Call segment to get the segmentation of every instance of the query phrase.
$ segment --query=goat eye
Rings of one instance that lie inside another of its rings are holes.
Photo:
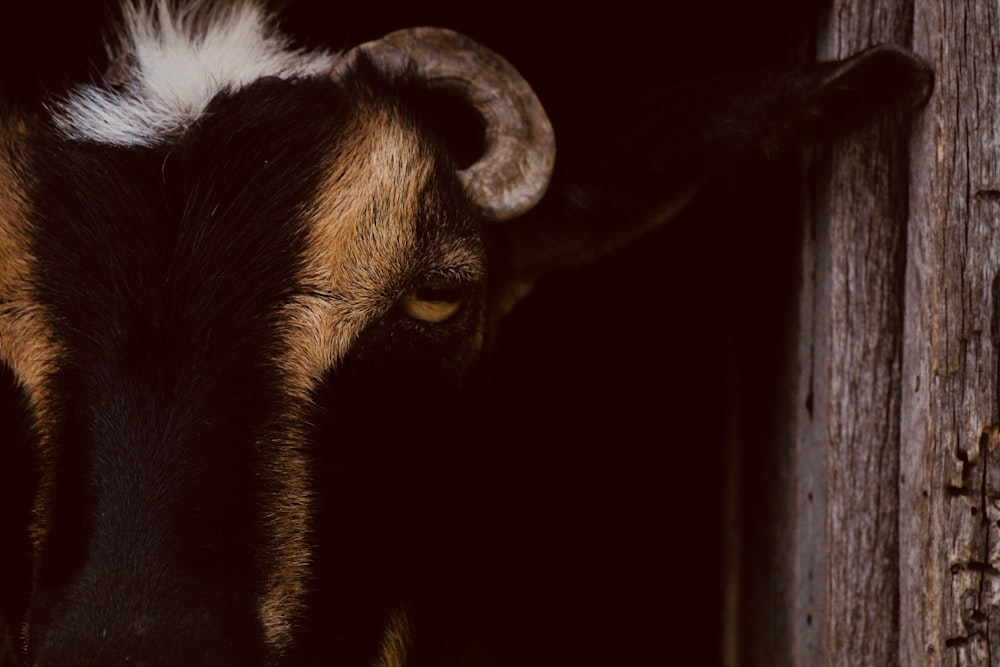
[[[443,281],[430,281],[419,285],[402,296],[399,303],[404,313],[413,319],[432,324],[443,323],[451,318],[458,312],[465,301],[468,293],[468,288],[465,284]]]

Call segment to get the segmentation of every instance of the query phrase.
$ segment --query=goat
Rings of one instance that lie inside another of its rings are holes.
[[[165,2],[129,6],[104,79],[52,98],[45,115],[0,118],[0,355],[4,410],[0,614],[16,665],[44,667],[103,665],[435,665],[453,662],[489,612],[486,592],[495,522],[478,402],[484,369],[499,323],[540,277],[628,243],[672,217],[711,178],[739,157],[865,121],[890,108],[915,106],[927,94],[931,76],[922,61],[892,46],[872,49],[843,62],[652,95],[561,135],[558,168],[552,127],[532,89],[505,60],[459,34],[429,27],[397,32],[341,54],[291,49],[256,2],[178,9]]]

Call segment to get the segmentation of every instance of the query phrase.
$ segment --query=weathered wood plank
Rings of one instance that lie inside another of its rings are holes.
[[[814,217],[814,246],[806,248],[806,279],[803,300],[803,331],[812,344],[803,347],[802,369],[809,369],[805,399],[811,407],[798,424],[796,583],[794,665],[898,665],[899,564],[898,499],[900,398],[902,359],[903,277],[907,199],[906,119],[892,118],[836,143],[820,163]],[[912,23],[912,5],[892,0],[834,1],[818,36],[819,59],[839,59],[880,42],[908,45]]]
[[[926,111],[915,127],[911,168],[910,223],[907,256],[900,484],[900,534],[902,559],[900,577],[901,665],[1000,665],[1000,600],[998,507],[997,354],[997,292],[1000,251],[996,128],[1000,106],[996,39],[1000,23],[996,1],[916,2],[914,48],[932,61],[937,73],[936,90]]]

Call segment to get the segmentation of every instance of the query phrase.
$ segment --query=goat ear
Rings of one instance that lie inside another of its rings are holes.
[[[794,145],[815,141],[860,126],[892,110],[911,110],[925,103],[933,86],[933,72],[926,63],[908,51],[892,46],[879,46],[842,61],[814,64],[792,72],[715,80],[651,94],[628,103],[580,118],[569,127],[557,128],[559,151],[553,181],[542,203],[521,219],[488,227],[487,235],[501,272],[514,291],[507,296],[508,306],[541,274],[587,261],[600,253],[621,246],[672,217],[708,181],[735,162],[757,151],[775,153]]]

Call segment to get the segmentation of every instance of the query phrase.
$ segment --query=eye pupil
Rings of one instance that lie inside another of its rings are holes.
[[[461,287],[455,286],[422,286],[413,291],[413,295],[417,300],[442,303],[452,303],[463,300],[464,295],[464,291]]]

